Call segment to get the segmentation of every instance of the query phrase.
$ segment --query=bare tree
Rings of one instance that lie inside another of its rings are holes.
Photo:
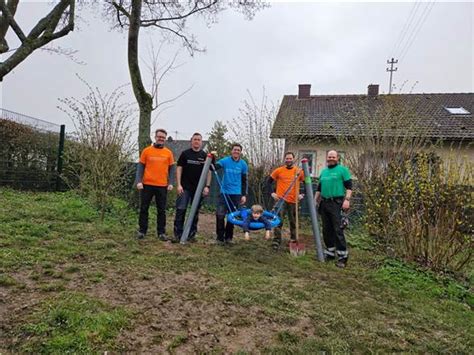
[[[178,57],[180,53],[179,50],[170,58],[160,65],[161,60],[160,56],[165,42],[163,40],[157,50],[151,41],[150,43],[149,54],[150,62],[145,64],[148,69],[151,79],[150,88],[151,86],[151,96],[153,99],[153,104],[152,111],[156,111],[155,117],[151,124],[153,125],[160,115],[166,110],[170,108],[172,103],[183,96],[190,91],[194,87],[192,85],[182,92],[177,95],[176,96],[164,99],[161,98],[161,92],[159,89],[163,82],[164,78],[183,65],[183,63],[176,63]]]
[[[150,142],[151,114],[154,108],[154,101],[153,92],[149,92],[144,85],[138,57],[138,48],[140,29],[152,27],[160,30],[164,37],[170,41],[179,40],[192,56],[196,52],[205,51],[198,44],[196,39],[187,26],[187,20],[192,16],[200,16],[209,24],[215,22],[219,13],[227,8],[233,8],[243,13],[250,20],[256,11],[266,6],[261,0],[228,1],[206,0],[171,1],[141,0],[107,0],[105,9],[106,15],[113,20],[115,27],[122,29],[128,29],[128,63],[132,86],[139,108],[139,133],[138,140],[139,150],[142,151]]]
[[[248,99],[243,100],[243,105],[239,110],[239,116],[230,123],[230,131],[234,140],[242,144],[245,157],[252,168],[249,181],[249,186],[257,202],[264,203],[264,192],[263,188],[265,178],[275,166],[281,164],[284,152],[284,139],[270,139],[271,131],[276,117],[279,105],[269,101],[263,88],[261,100],[256,101],[250,91],[248,91]]]
[[[19,25],[15,19],[19,0],[0,0],[0,54],[12,53],[5,60],[0,62],[0,82],[10,72],[27,58],[31,54],[36,50],[59,38],[66,36],[74,29],[75,9],[76,0],[60,0],[47,15],[38,21],[28,34],[25,34],[25,30]],[[19,47],[11,50],[6,39],[6,35],[9,29],[13,30],[21,43]]]

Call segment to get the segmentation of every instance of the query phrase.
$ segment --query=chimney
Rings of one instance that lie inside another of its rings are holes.
[[[378,96],[379,92],[379,85],[377,84],[372,84],[368,85],[368,91],[367,95],[370,97],[374,97]]]
[[[298,99],[306,99],[310,98],[311,86],[311,84],[299,84],[298,97]]]

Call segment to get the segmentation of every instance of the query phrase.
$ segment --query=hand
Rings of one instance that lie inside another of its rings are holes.
[[[210,190],[207,186],[205,187],[204,188],[202,194],[204,197],[208,196],[209,194],[209,190]]]
[[[144,188],[143,183],[137,183],[136,187],[138,190],[142,190]]]
[[[346,199],[344,199],[344,201],[342,205],[342,209],[345,211],[349,209],[350,207],[350,201]]]
[[[265,235],[265,240],[269,240],[270,238],[270,231],[268,230],[266,230]]]
[[[240,204],[243,205],[246,203],[246,196],[242,196],[240,200]]]
[[[184,188],[180,185],[177,186],[177,190],[176,190],[178,195],[180,195],[184,192]],[[169,187],[168,188],[169,190]]]
[[[172,191],[173,189],[173,185],[169,184],[171,185],[168,185],[167,189],[168,191]]]
[[[300,202],[304,197],[306,195],[302,194],[299,194],[298,199]]]
[[[244,240],[245,239],[247,241],[251,240],[250,239],[249,233],[247,232],[245,232]]]
[[[280,200],[279,196],[278,196],[274,191],[271,195],[272,198],[276,201]]]

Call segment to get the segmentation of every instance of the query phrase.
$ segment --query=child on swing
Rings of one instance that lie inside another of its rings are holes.
[[[267,241],[270,237],[271,224],[266,217],[263,216],[263,211],[264,211],[262,206],[256,204],[251,207],[250,213],[243,223],[242,227],[245,233],[244,239],[247,241],[250,240],[249,231],[250,223],[255,222],[259,222],[264,224],[266,232],[265,233],[265,238]]]

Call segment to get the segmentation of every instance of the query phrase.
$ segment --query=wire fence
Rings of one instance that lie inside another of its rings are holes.
[[[0,186],[7,186],[20,189],[51,191],[61,189],[60,175],[62,167],[62,156],[64,144],[65,126],[56,124],[1,108],[0,113]]]

